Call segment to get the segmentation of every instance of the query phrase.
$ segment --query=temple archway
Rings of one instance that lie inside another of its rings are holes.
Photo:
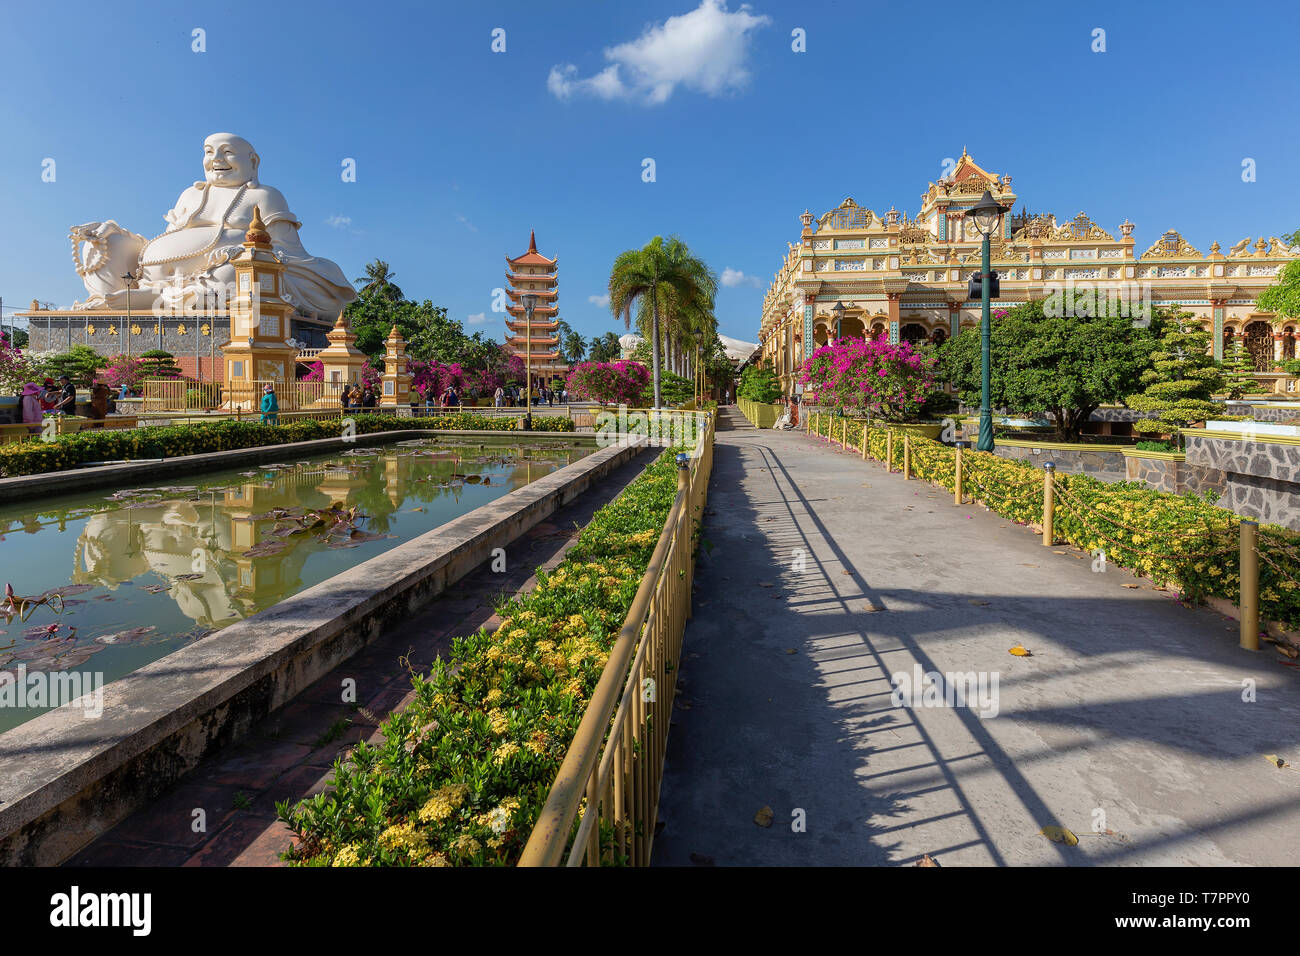
[[[1263,321],[1255,321],[1248,324],[1245,329],[1245,347],[1251,358],[1255,372],[1265,372],[1272,371],[1274,363],[1273,334],[1270,324]]]
[[[900,331],[900,341],[908,342],[913,344],[917,344],[925,341],[927,334],[924,326],[918,323],[913,322],[903,325]]]

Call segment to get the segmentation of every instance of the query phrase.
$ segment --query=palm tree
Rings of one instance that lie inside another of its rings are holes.
[[[395,276],[387,262],[378,259],[365,266],[366,276],[357,278],[355,282],[364,284],[361,293],[374,293],[380,298],[395,302],[404,300],[402,290],[393,283]]]
[[[602,336],[591,340],[588,355],[590,360],[594,362],[608,362],[617,360],[621,354],[621,346],[618,335],[614,332],[607,332]]]
[[[571,363],[581,362],[586,354],[587,350],[587,342],[580,333],[571,330],[565,335],[563,348],[567,361]]]
[[[654,400],[655,407],[662,406],[660,352],[661,330],[661,311],[684,318],[688,310],[697,309],[711,313],[718,279],[700,259],[694,256],[680,239],[671,236],[666,243],[661,236],[656,236],[641,250],[628,250],[618,256],[611,271],[608,288],[612,314],[623,319],[626,328],[631,328],[632,309],[637,307],[639,319],[648,300]]]

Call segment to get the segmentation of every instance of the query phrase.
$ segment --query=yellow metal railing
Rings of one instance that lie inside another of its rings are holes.
[[[108,429],[131,429],[137,426],[137,418],[130,416],[120,416],[107,419],[94,420],[61,416],[49,416],[40,423],[29,424],[21,423],[8,423],[0,424],[0,444],[4,444],[27,441],[49,440],[55,436],[71,434],[81,431]]]
[[[255,410],[260,406],[265,384],[274,386],[281,411],[312,410],[339,407],[339,388],[331,383],[320,381],[273,382],[269,381],[236,382],[229,384],[172,379],[146,379],[143,384],[142,413],[199,411],[208,410]]]
[[[694,456],[679,456],[678,490],[651,560],[600,678],[519,862],[521,866],[570,866],[612,864],[648,865],[651,855],[667,739],[686,620],[690,616],[696,532],[706,499],[713,458],[714,418],[708,413],[686,413],[704,418]]]

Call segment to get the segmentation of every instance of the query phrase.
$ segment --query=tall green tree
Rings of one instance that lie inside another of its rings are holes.
[[[660,348],[661,324],[660,307],[666,300],[665,290],[670,290],[674,301],[680,304],[692,303],[694,307],[712,312],[717,288],[717,278],[699,258],[691,254],[687,245],[675,236],[665,241],[661,236],[656,236],[640,250],[628,250],[618,256],[611,271],[608,288],[612,314],[623,319],[625,327],[630,328],[633,311],[648,298],[651,339],[653,393],[656,408],[662,405]]]
[[[1261,293],[1257,299],[1257,308],[1262,311],[1273,312],[1278,318],[1300,319],[1300,258],[1288,263],[1280,272],[1275,283]]]
[[[589,362],[607,363],[619,360],[622,350],[618,335],[614,332],[606,332],[602,336],[591,339],[588,355]]]
[[[585,339],[580,333],[571,330],[565,336],[563,342],[563,351],[567,362],[571,364],[583,361],[587,351],[587,343]]]
[[[394,283],[395,275],[387,262],[377,259],[365,267],[366,276],[358,278],[354,281],[362,284],[362,292],[393,302],[401,301],[405,298],[401,289]]]
[[[1074,307],[1070,302],[1046,315],[1043,299],[995,313],[991,326],[991,401],[994,406],[1030,414],[1052,413],[1061,440],[1075,440],[1093,411],[1106,402],[1119,402],[1139,389],[1141,374],[1150,367],[1154,343],[1151,328],[1136,327],[1130,317],[1086,314],[1092,309]],[[979,328],[967,328],[938,349],[940,376],[957,388],[961,401],[978,407],[981,389],[981,344]]]

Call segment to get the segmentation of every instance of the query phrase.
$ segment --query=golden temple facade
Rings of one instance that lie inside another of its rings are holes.
[[[980,268],[981,238],[964,214],[988,190],[1001,205],[1012,210],[1019,197],[1011,190],[1012,177],[984,171],[964,150],[953,171],[923,192],[921,209],[913,219],[892,208],[882,216],[848,198],[818,218],[804,211],[799,244],[792,243],[764,298],[759,338],[762,358],[772,363],[786,396],[794,391],[795,373],[807,354],[839,336],[939,343],[981,319],[981,302],[968,298],[968,281]],[[1294,391],[1297,380],[1273,369],[1277,359],[1296,357],[1297,321],[1273,322],[1274,315],[1256,309],[1256,298],[1300,252],[1277,238],[1243,239],[1224,252],[1216,241],[1204,255],[1171,229],[1143,252],[1136,248],[1132,222],[1121,223],[1118,239],[1081,213],[1066,221],[1022,211],[1007,214],[991,244],[991,265],[1000,277],[1001,292],[993,307],[1006,308],[1065,292],[1090,293],[1138,316],[1143,308],[1177,305],[1196,314],[1212,334],[1214,355],[1220,359],[1238,338],[1244,340],[1259,379],[1276,391]],[[844,305],[843,319],[835,319],[836,303]]]

